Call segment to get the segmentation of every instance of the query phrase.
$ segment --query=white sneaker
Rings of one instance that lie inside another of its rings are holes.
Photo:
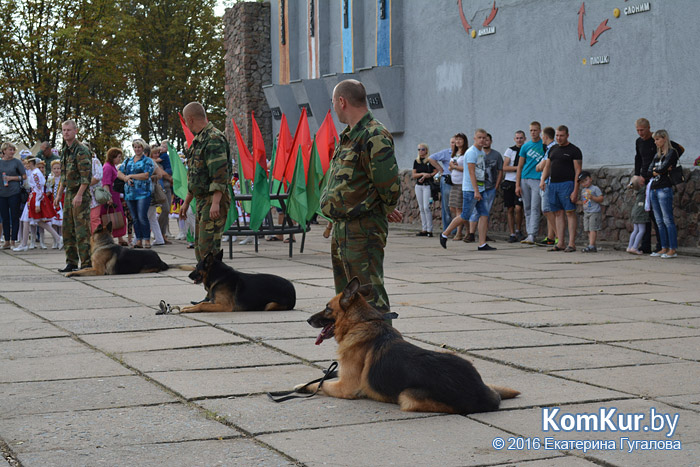
[[[44,241],[42,237],[39,242],[39,245],[41,249],[46,250],[47,248],[47,247],[44,243]]]
[[[36,249],[36,245],[33,239],[30,242],[30,243],[27,248],[30,249]]]
[[[29,247],[25,245],[26,246],[20,246],[13,248],[12,247],[12,251],[19,252],[24,252],[28,250],[29,248]]]
[[[249,236],[247,237],[238,244],[242,245],[246,245],[249,244],[253,242],[253,237]]]

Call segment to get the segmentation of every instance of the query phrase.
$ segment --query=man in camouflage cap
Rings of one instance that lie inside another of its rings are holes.
[[[61,165],[61,175],[59,188],[54,203],[57,208],[65,190],[62,231],[67,265],[58,272],[70,272],[78,269],[79,259],[81,268],[91,267],[90,236],[90,195],[88,189],[92,176],[92,157],[88,148],[77,140],[77,127],[74,120],[66,120],[62,125],[63,144],[60,157]]]
[[[356,80],[344,80],[335,87],[332,99],[334,109],[340,121],[349,125],[342,133],[329,167],[328,181],[322,193],[320,203],[322,211],[334,224],[331,252],[336,293],[341,293],[352,278],[357,276],[362,284],[372,283],[374,292],[367,302],[380,311],[387,312],[391,309],[384,285],[383,268],[384,250],[388,233],[388,221],[401,222],[402,214],[395,209],[400,193],[400,185],[392,135],[368,110],[364,85]]]
[[[195,254],[198,262],[209,253],[217,253],[221,247],[221,239],[231,201],[228,189],[232,175],[231,169],[232,163],[229,144],[224,134],[216,128],[208,121],[204,107],[199,102],[191,102],[184,107],[183,116],[185,123],[195,136],[191,145],[186,151],[188,170],[188,194],[180,209],[180,218],[186,219],[186,213],[193,198],[196,202],[195,225]]]

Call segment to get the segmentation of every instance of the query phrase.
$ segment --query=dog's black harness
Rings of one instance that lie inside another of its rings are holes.
[[[309,382],[300,388],[291,391],[269,392],[266,394],[271,400],[277,403],[296,398],[308,398],[316,395],[321,388],[324,381],[338,377],[337,367],[338,369],[338,362],[334,361],[324,372],[324,376]],[[299,390],[305,388],[314,383],[319,383],[317,388],[312,394],[300,394]]]

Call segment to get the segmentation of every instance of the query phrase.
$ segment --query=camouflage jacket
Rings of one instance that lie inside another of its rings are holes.
[[[185,151],[188,165],[188,191],[196,197],[204,197],[215,191],[226,192],[232,176],[232,162],[229,144],[224,134],[210,123],[195,136],[191,146]]]
[[[326,185],[322,192],[320,202],[322,213],[333,220],[347,220],[371,214],[385,216],[395,208],[400,194],[400,186],[397,163],[395,158],[393,139],[389,131],[369,112],[352,128],[348,127],[342,132],[328,170]]]
[[[64,188],[71,189],[77,189],[82,183],[89,186],[92,176],[92,157],[88,148],[76,139],[70,147],[63,143],[60,157],[61,163],[61,178]]]

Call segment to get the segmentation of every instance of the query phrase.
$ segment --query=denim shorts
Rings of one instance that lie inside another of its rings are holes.
[[[563,210],[566,211],[573,211],[577,208],[571,201],[570,197],[574,189],[574,182],[571,181],[555,183],[550,182],[549,187],[549,203],[551,211],[555,212]]]
[[[478,214],[477,220],[481,216],[488,216],[489,212],[484,202],[483,193],[482,194],[482,201],[477,202],[475,198],[475,193],[472,191],[463,191],[463,204],[461,216],[463,220],[467,221],[471,218],[472,211],[476,211]]]
[[[479,217],[484,215],[488,216],[490,212],[492,206],[495,200],[496,194],[496,188],[488,189],[481,193],[482,197],[482,201],[477,204],[477,209],[473,209],[470,218],[470,222],[477,222],[479,219]],[[479,204],[483,204],[486,212],[486,214],[480,214]]]

